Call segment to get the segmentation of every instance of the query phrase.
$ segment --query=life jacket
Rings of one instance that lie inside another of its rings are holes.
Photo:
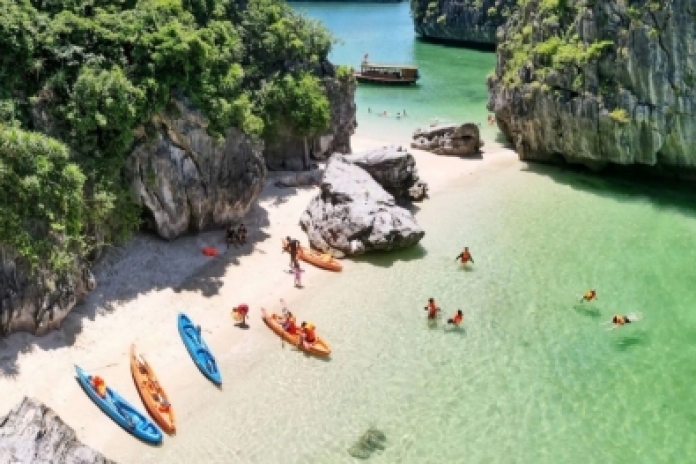
[[[471,258],[471,256],[469,252],[467,251],[463,251],[461,255],[461,262],[463,263],[467,263]]]
[[[304,329],[305,336],[305,340],[309,343],[312,343],[316,341],[315,328],[312,324],[307,324]]]
[[[463,315],[461,315],[458,313],[453,317],[454,324],[458,325],[462,322],[463,318]]]
[[[433,318],[437,315],[437,306],[435,302],[433,301],[431,304],[429,301],[428,306],[428,317]]]
[[[286,332],[290,333],[291,334],[296,334],[297,332],[297,326],[296,326],[294,318],[293,318],[289,320],[284,324]]]
[[[104,380],[102,378],[98,376],[94,376],[93,378],[92,376],[92,385],[95,390],[100,397],[105,397],[106,392],[106,388]]]

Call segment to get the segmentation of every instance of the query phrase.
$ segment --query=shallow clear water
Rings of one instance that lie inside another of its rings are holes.
[[[358,135],[383,139],[387,137],[403,141],[404,135],[410,136],[416,127],[427,125],[435,121],[460,123],[471,122],[480,123],[485,137],[493,137],[498,130],[487,125],[487,100],[486,77],[495,67],[495,54],[427,43],[416,39],[408,2],[394,4],[334,3],[292,3],[294,8],[324,23],[341,42],[333,48],[330,58],[334,63],[348,65],[358,69],[364,54],[369,53],[369,61],[390,64],[413,64],[418,66],[422,76],[417,85],[404,87],[358,84],[356,99],[358,111]],[[406,118],[397,119],[395,114],[404,110],[408,113]],[[379,116],[384,111],[388,111],[389,117]]]
[[[251,334],[242,342],[217,355],[225,383],[223,392],[200,387],[200,404],[179,417],[180,432],[160,449],[148,449],[135,456],[123,456],[122,462],[354,463],[347,450],[371,425],[386,433],[385,450],[373,454],[368,463],[663,463],[692,462],[696,453],[696,310],[696,289],[692,277],[696,255],[696,198],[678,190],[516,163],[462,179],[418,206],[417,219],[427,232],[419,247],[397,253],[373,255],[348,264],[342,275],[329,275],[286,297],[295,313],[314,322],[335,350],[330,362],[306,356],[285,345],[252,314]],[[478,56],[476,52],[435,47],[429,59],[428,45],[413,42],[406,5],[300,5],[340,31],[354,30],[356,64],[365,48],[377,59],[380,50],[397,50],[384,61],[410,61],[421,55],[424,79],[438,80],[438,64],[430,70],[423,64],[441,59],[448,74],[454,75],[446,56]],[[475,101],[485,102],[484,84],[457,106],[452,89],[436,87],[431,101],[444,101],[443,105],[411,104],[415,114],[429,113],[477,115]],[[444,309],[444,320],[461,307],[466,317],[463,331],[427,327],[423,306],[431,295]],[[643,320],[610,332],[601,325],[615,313],[643,312]],[[359,89],[359,102],[385,106],[388,101],[381,91]],[[465,270],[453,260],[463,246],[470,246],[476,264]],[[578,296],[594,286],[600,298],[591,304],[577,304]],[[397,122],[375,118],[370,130],[387,131]],[[389,90],[394,98],[408,99],[422,90]],[[383,25],[403,24],[404,36],[392,34]],[[411,51],[399,52],[396,44],[411,43]],[[337,62],[348,49],[336,49]],[[480,61],[493,63],[493,56],[482,56]]]

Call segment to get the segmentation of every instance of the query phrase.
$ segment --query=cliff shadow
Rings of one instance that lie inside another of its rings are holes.
[[[386,251],[371,251],[364,255],[355,256],[350,258],[353,261],[357,263],[364,263],[380,267],[391,267],[396,261],[409,261],[424,258],[427,254],[426,250],[420,243],[402,250]]]
[[[693,183],[681,180],[669,179],[648,174],[639,170],[615,168],[611,168],[598,172],[592,171],[582,166],[567,164],[552,164],[528,162],[522,171],[547,177],[559,183],[581,191],[609,198],[619,202],[629,203],[638,202],[647,202],[656,208],[675,211],[691,217],[696,217],[696,194]]]
[[[248,231],[247,243],[236,248],[225,243],[225,229],[219,229],[181,237],[175,240],[168,241],[149,233],[137,233],[126,245],[110,247],[92,267],[98,286],[64,318],[60,328],[40,337],[25,333],[19,332],[0,339],[0,376],[13,377],[21,372],[17,360],[21,354],[39,350],[45,351],[73,346],[84,328],[85,320],[94,321],[100,316],[106,315],[148,293],[172,289],[177,293],[196,292],[208,297],[219,294],[224,282],[223,278],[229,266],[238,265],[241,257],[261,252],[256,245],[271,238],[266,229],[270,226],[268,209],[285,204],[291,196],[296,195],[298,191],[315,187],[281,189],[267,185],[256,202],[242,220]],[[215,247],[219,253],[216,257],[205,256],[202,252],[203,247]]]

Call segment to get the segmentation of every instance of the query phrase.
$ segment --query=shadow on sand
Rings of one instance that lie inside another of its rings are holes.
[[[316,187],[279,188],[267,183],[259,198],[242,221],[247,226],[248,238],[247,243],[236,248],[232,246],[227,250],[224,230],[216,230],[181,237],[172,241],[167,241],[149,233],[139,233],[127,244],[110,248],[92,268],[99,285],[62,321],[61,328],[41,337],[36,337],[28,333],[14,333],[0,340],[0,376],[13,377],[19,374],[18,355],[39,349],[46,351],[74,345],[82,329],[84,318],[94,321],[99,316],[114,311],[117,306],[133,300],[146,293],[172,288],[178,293],[193,292],[209,297],[219,294],[227,268],[239,264],[240,257],[260,252],[255,246],[269,239],[269,235],[263,230],[270,225],[267,209],[283,204],[298,191]],[[207,246],[215,247],[220,254],[215,257],[203,256],[201,249]]]

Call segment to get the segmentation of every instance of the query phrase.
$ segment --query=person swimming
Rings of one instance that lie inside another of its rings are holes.
[[[643,318],[640,313],[631,313],[627,315],[614,315],[611,321],[604,322],[607,324],[612,324],[614,325],[607,330],[613,330],[617,328],[621,327],[627,324],[636,322]]]
[[[594,300],[597,299],[597,294],[596,290],[592,289],[590,290],[589,290],[580,298],[579,302],[585,302],[585,301],[589,302]]]
[[[464,318],[463,313],[461,310],[457,310],[457,313],[450,319],[448,319],[447,323],[449,324],[453,324],[454,326],[459,327],[461,323],[462,323]]]

